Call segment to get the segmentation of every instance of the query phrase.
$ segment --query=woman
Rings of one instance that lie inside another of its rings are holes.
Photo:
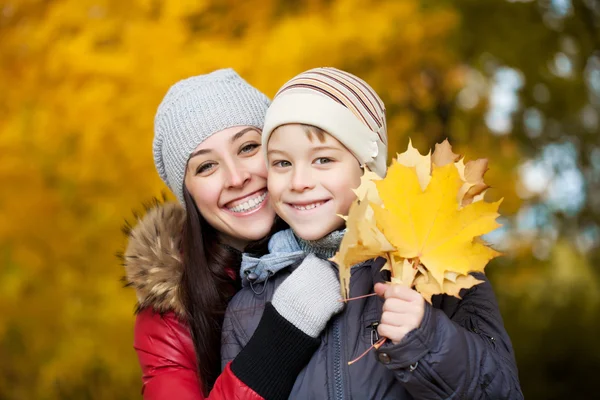
[[[297,375],[319,344],[319,340],[304,333],[315,331],[304,326],[314,320],[326,321],[341,308],[338,285],[329,285],[330,296],[310,296],[310,288],[292,296],[285,296],[265,314],[249,343],[233,362],[220,372],[220,348],[222,321],[228,301],[238,288],[241,251],[249,244],[264,238],[272,231],[275,215],[270,205],[266,187],[266,166],[261,150],[261,131],[269,99],[242,79],[233,70],[227,69],[183,80],[172,86],[159,106],[155,120],[154,159],[159,175],[174,193],[182,205],[169,203],[152,208],[131,232],[124,260],[128,284],[135,288],[138,300],[134,344],[143,372],[143,394],[145,399],[182,399],[287,398]],[[290,276],[308,284],[307,274],[312,274],[309,266]],[[285,319],[277,310],[286,309]],[[249,276],[250,282],[261,279]]]

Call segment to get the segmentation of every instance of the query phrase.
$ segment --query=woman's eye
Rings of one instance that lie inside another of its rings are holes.
[[[319,157],[321,158],[317,158],[315,161],[316,164],[324,164],[331,163],[333,160],[329,158],[325,157]]]
[[[240,154],[245,154],[250,153],[259,147],[260,147],[260,144],[256,143],[252,143],[242,146],[242,148],[240,150]]]
[[[210,171],[215,165],[216,164],[211,162],[209,163],[205,163],[199,166],[196,171],[197,174],[201,174]]]

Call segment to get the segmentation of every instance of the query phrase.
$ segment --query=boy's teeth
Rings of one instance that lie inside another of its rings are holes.
[[[313,209],[322,205],[325,202],[316,202],[318,203],[314,203],[307,205],[293,205],[293,207],[299,210],[308,210]]]
[[[248,200],[243,203],[229,209],[230,211],[238,213],[250,211],[257,208],[261,205],[267,196],[267,192],[265,191],[259,196]]]

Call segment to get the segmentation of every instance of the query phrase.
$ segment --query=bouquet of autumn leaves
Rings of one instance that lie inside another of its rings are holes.
[[[449,143],[446,139],[442,144],[436,144],[434,152],[423,156],[409,143],[407,151],[398,155],[389,168],[384,179],[369,171],[365,172],[360,186],[356,191],[357,199],[351,207],[346,222],[347,231],[341,243],[339,251],[332,260],[338,264],[344,299],[349,299],[350,269],[353,265],[377,257],[383,257],[388,260],[383,268],[391,270],[391,282],[414,288],[430,303],[432,295],[445,294],[458,297],[461,289],[467,289],[481,282],[468,273],[484,270],[485,265],[500,253],[487,246],[479,237],[501,226],[496,221],[501,200],[493,203],[484,202],[483,197],[488,187],[484,182],[483,176],[487,170],[487,159],[479,159],[464,163],[464,159],[453,153]]]

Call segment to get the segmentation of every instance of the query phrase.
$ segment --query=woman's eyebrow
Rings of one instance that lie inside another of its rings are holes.
[[[188,161],[192,159],[194,157],[199,155],[206,154],[212,152],[212,149],[201,149],[197,151],[193,153],[192,153],[188,159]]]
[[[232,144],[234,142],[243,136],[248,132],[250,131],[254,131],[260,134],[262,133],[256,128],[252,127],[249,127],[237,132],[231,139]],[[206,154],[212,152],[212,149],[202,149],[192,153],[188,159],[188,161],[192,158],[199,155]]]
[[[234,142],[250,131],[254,131],[260,134],[262,133],[256,128],[252,127],[248,127],[238,132],[231,138],[231,142],[233,143]]]

